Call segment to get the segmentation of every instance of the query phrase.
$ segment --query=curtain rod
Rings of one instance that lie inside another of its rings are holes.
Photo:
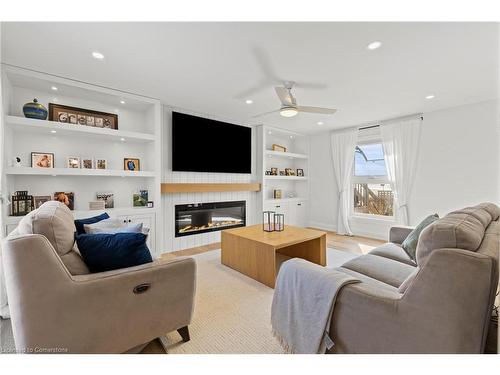
[[[358,130],[364,130],[373,128],[380,127],[380,123],[382,122],[392,121],[400,119],[404,119],[413,117],[413,115],[409,115],[411,116],[405,116],[397,118],[387,120],[379,121],[379,123],[372,125],[368,125],[363,127],[359,127]],[[423,116],[421,115],[416,118],[421,118],[419,119],[423,120]]]

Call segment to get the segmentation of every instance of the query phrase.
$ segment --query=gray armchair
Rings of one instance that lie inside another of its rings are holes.
[[[190,258],[176,258],[170,261],[157,261],[139,266],[93,274],[88,272],[72,241],[74,226],[71,213],[65,206],[56,202],[50,202],[24,218],[17,229],[3,241],[2,248],[6,284],[16,349],[22,352],[118,353],[138,351],[150,341],[171,331],[178,330],[184,341],[189,340],[188,326],[192,318],[195,289],[195,261]]]

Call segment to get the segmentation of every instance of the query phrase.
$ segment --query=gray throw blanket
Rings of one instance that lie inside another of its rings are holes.
[[[272,303],[271,322],[274,336],[278,339],[285,351],[289,353],[310,354],[323,353],[335,345],[329,336],[329,328],[336,297],[342,286],[360,281],[355,278],[338,270],[322,267],[302,259],[294,258],[283,263],[278,275]]]

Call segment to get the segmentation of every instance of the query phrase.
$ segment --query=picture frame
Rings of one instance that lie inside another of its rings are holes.
[[[38,152],[31,152],[31,167],[34,168],[54,168],[54,160],[55,158],[54,153]]]
[[[137,193],[133,193],[133,207],[147,207],[149,201],[148,198],[148,194],[149,196],[148,190],[141,190]]]
[[[87,157],[82,157],[81,162],[81,168],[84,169],[94,169],[94,162],[93,158]]]
[[[118,115],[113,113],[109,113],[64,105],[53,103],[49,103],[49,121],[53,121],[87,126],[107,128],[111,129],[118,130]]]
[[[154,206],[154,202],[152,201],[148,201],[147,203],[147,207],[149,208],[153,208]]]
[[[297,169],[297,176],[302,177],[304,177],[304,173],[303,169]]]
[[[108,192],[98,192],[100,193],[96,193],[96,200],[104,201],[105,203],[105,209],[114,208],[114,193]]]
[[[99,169],[103,170],[107,169],[107,160],[103,158],[96,158],[95,161],[95,169]]]
[[[34,209],[37,209],[44,203],[52,200],[52,197],[49,195],[45,196],[35,196],[33,197],[34,201]]]
[[[55,192],[53,198],[53,200],[61,202],[65,204],[70,210],[74,210],[74,201],[75,197],[73,192]]]
[[[284,170],[280,170],[279,173],[280,176],[285,176],[286,175]]]
[[[277,174],[278,176],[278,168],[276,168],[272,167],[271,170],[270,175],[276,176]]]
[[[78,157],[68,157],[67,160],[67,168],[74,169],[79,169],[80,167],[80,158]]]
[[[275,151],[283,152],[287,152],[287,151],[286,147],[276,144],[273,144],[272,146],[272,150]]]
[[[140,159],[136,158],[124,158],[124,170],[129,171],[140,171]]]

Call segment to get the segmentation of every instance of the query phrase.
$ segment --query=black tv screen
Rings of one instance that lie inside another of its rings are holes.
[[[172,112],[172,171],[212,172],[231,173],[251,173],[251,128],[176,112]]]

